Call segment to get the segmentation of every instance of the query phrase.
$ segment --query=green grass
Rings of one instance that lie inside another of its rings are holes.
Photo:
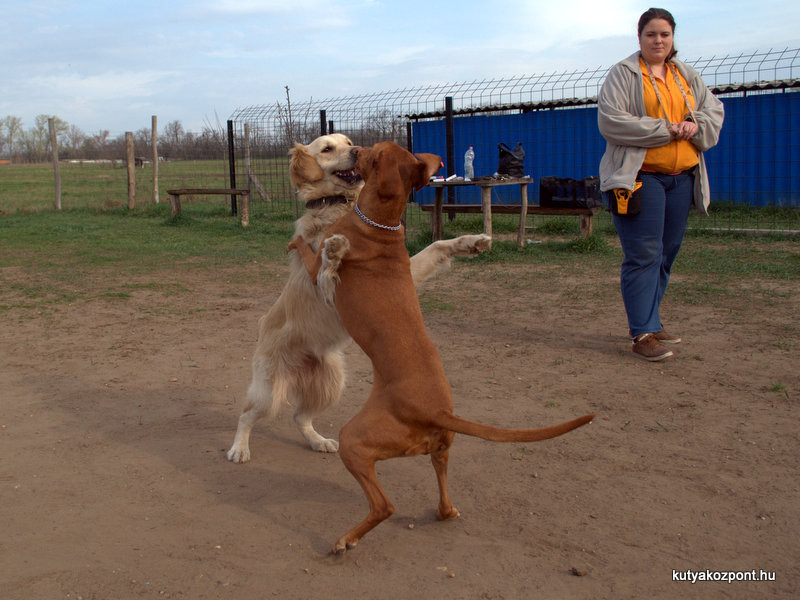
[[[124,164],[62,163],[59,167],[61,178],[61,203],[63,209],[88,208],[98,209],[128,206],[127,169]],[[52,164],[0,165],[0,213],[29,213],[53,209],[55,196],[55,180]],[[167,190],[175,188],[223,188],[229,186],[229,166],[226,160],[163,161],[159,166],[159,198],[161,203],[169,204]],[[271,196],[284,197],[288,188],[288,162],[282,159],[253,161],[253,169],[258,173],[270,173],[261,182]],[[153,172],[151,164],[135,170],[135,203],[137,207],[153,204]],[[236,185],[244,185],[246,178],[239,172]],[[243,165],[236,168],[244,170]]]
[[[0,244],[4,250],[0,258],[0,267],[12,264],[56,266],[72,263],[80,270],[109,265],[148,267],[173,261],[198,261],[205,264],[238,263],[261,259],[272,260],[285,254],[285,246],[293,231],[293,217],[289,215],[270,215],[256,207],[251,208],[251,227],[242,228],[238,219],[230,216],[228,209],[222,203],[194,203],[184,207],[181,217],[171,219],[168,205],[152,205],[132,210],[120,207],[100,210],[87,208],[0,216]]]
[[[162,164],[162,204],[140,200],[132,211],[127,208],[125,168],[108,165],[62,165],[64,195],[62,211],[52,210],[52,171],[49,165],[0,166],[0,309],[14,307],[38,308],[67,303],[92,295],[110,301],[124,301],[136,293],[151,292],[165,296],[189,293],[161,276],[149,282],[146,276],[169,269],[205,269],[250,264],[285,265],[285,247],[293,232],[294,210],[278,210],[261,201],[252,201],[250,227],[244,229],[220,196],[196,203],[185,199],[181,217],[171,219],[166,187],[225,186],[226,161],[191,161]],[[670,297],[687,305],[732,300],[743,291],[768,303],[791,300],[792,287],[777,284],[800,279],[800,236],[715,233],[706,230],[688,234],[672,272],[681,275],[671,282]],[[595,219],[595,235],[585,239],[579,233],[578,219],[536,216],[530,220],[526,247],[518,250],[515,241],[519,218],[514,215],[495,215],[492,224],[496,238],[491,251],[468,260],[478,270],[492,264],[541,265],[569,272],[618,274],[622,253],[608,215],[603,213]],[[412,255],[430,243],[429,215],[410,204],[407,215],[407,245]],[[776,216],[800,224],[797,209],[722,208],[741,222],[756,223]],[[445,238],[482,231],[482,216],[458,215],[454,221],[444,220]],[[81,282],[88,277],[100,277],[109,270],[131,276],[127,282],[88,287]],[[422,299],[430,310],[449,311],[456,309],[433,296]],[[140,176],[141,197],[146,198],[151,180]],[[597,291],[580,289],[575,292],[590,300]],[[285,172],[279,163],[266,163],[259,166]],[[4,268],[11,269],[16,275],[4,277]],[[226,277],[236,277],[236,269],[228,269]],[[280,267],[264,271],[280,273]]]

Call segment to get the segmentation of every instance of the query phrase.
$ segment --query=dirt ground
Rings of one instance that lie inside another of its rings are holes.
[[[748,281],[706,303],[665,302],[665,324],[685,337],[673,360],[653,365],[631,358],[616,273],[537,265],[477,265],[462,262],[427,286],[422,298],[426,321],[452,384],[458,414],[499,426],[536,427],[595,412],[595,422],[560,438],[536,444],[497,444],[457,435],[451,454],[448,484],[462,518],[440,524],[434,515],[437,496],[434,472],[426,456],[380,463],[379,477],[398,511],[341,558],[326,554],[335,539],[367,514],[364,495],[335,454],[314,453],[304,445],[287,409],[274,423],[259,422],[251,439],[253,461],[239,466],[225,460],[249,378],[258,318],[279,294],[286,267],[261,264],[211,271],[186,265],[140,278],[101,271],[81,284],[89,297],[39,311],[12,308],[0,312],[0,597],[6,600],[169,598],[203,599],[306,598],[446,599],[795,598],[800,587],[800,511],[798,469],[798,324],[800,283]],[[349,382],[341,403],[317,420],[321,433],[333,437],[364,400],[370,385],[370,365],[354,344],[347,352]],[[731,571],[772,580],[743,582],[672,581],[689,569],[705,577]],[[21,268],[3,268],[6,283],[36,277]],[[118,297],[103,291],[125,282],[132,293]]]

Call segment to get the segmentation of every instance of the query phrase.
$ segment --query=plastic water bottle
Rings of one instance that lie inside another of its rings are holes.
[[[473,162],[475,156],[473,146],[469,146],[465,154],[464,159],[464,177],[465,181],[470,181],[474,177],[474,173]]]

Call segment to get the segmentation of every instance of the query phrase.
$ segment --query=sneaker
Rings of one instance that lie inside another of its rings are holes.
[[[677,344],[681,342],[681,337],[675,334],[670,333],[663,329],[661,331],[653,334],[657,340],[662,343],[669,344]]]
[[[632,341],[632,352],[639,358],[653,362],[660,361],[669,357],[673,356],[673,352],[665,347],[657,338],[655,333],[647,333],[636,336]]]

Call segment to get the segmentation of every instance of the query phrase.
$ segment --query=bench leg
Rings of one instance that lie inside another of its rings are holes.
[[[181,212],[180,195],[170,194],[169,195],[171,206],[171,217],[174,218],[182,213]]]
[[[492,235],[492,220],[491,197],[491,188],[487,186],[481,186],[481,196],[483,220],[483,233],[491,237]],[[491,239],[489,242],[489,249],[491,249]]]
[[[249,194],[242,194],[241,219],[242,227],[247,227],[249,224]]]
[[[581,215],[580,220],[580,228],[581,234],[585,237],[590,237],[593,233],[593,215]]]
[[[523,248],[525,243],[525,231],[527,212],[528,201],[527,192],[527,184],[525,183],[520,184],[520,198],[521,202],[520,213],[520,218],[517,242],[519,250]]]

